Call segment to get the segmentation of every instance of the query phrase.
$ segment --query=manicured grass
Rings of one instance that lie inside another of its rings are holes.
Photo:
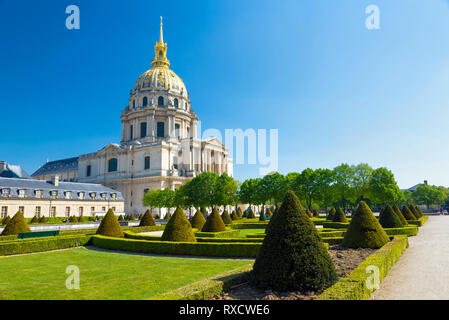
[[[265,229],[260,229],[260,228],[258,229],[238,229],[240,232],[238,237],[242,237],[245,238],[247,234],[261,233],[265,231]]]
[[[2,275],[0,279],[0,300],[13,299],[41,299],[45,300],[52,299],[120,299],[133,300],[144,299],[154,295],[163,293],[252,263],[252,260],[210,259],[188,258],[153,256],[146,256],[123,253],[117,253],[97,251],[86,248],[75,249],[18,256],[0,257],[0,263],[2,267]],[[66,288],[66,280],[69,275],[65,273],[68,265],[76,265],[80,271],[80,290],[70,290]]]

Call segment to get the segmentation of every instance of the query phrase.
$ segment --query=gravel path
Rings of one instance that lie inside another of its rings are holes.
[[[381,284],[379,289],[374,292],[371,299],[380,300],[445,300],[449,299],[449,216],[430,216],[428,220],[424,226],[420,228],[418,236],[413,237],[409,237],[410,246],[404,253],[392,268],[387,276]]]

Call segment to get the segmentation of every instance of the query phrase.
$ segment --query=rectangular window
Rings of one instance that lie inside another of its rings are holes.
[[[105,212],[106,211],[106,207],[102,207],[102,211]]]
[[[52,199],[56,199],[57,195],[57,191],[51,191],[51,195]]]
[[[2,206],[1,209],[1,217],[4,218],[7,216],[8,212],[8,207],[6,206]]]
[[[88,165],[86,171],[86,175],[87,177],[91,176],[91,165]]]
[[[134,139],[133,138],[133,125],[131,125],[130,128],[130,140]]]
[[[52,217],[56,217],[56,207],[54,206],[53,205],[50,209],[50,216]]]
[[[79,207],[79,216],[82,216],[84,212],[83,209],[83,207]]]
[[[25,191],[27,190],[23,189],[20,189],[19,192],[19,197],[21,198],[25,197]]]
[[[24,214],[25,214],[25,207],[23,206],[19,206],[19,211],[23,212],[21,213]]]
[[[144,159],[144,169],[146,170],[150,169],[150,157],[148,156],[147,155]]]
[[[91,215],[94,216],[95,212],[95,207],[91,207]]]
[[[35,216],[39,217],[40,219],[41,213],[41,208],[40,206],[36,206],[35,209]]]
[[[66,215],[66,217],[70,217],[70,207],[66,207],[65,213]]]
[[[140,125],[141,138],[142,138],[146,137],[147,133],[147,124],[146,122],[142,122]]]
[[[180,136],[180,126],[179,124],[175,124],[175,138],[176,136],[179,140]]]
[[[157,125],[157,137],[164,137],[165,133],[164,135],[164,122],[158,122]]]
[[[42,191],[40,190],[36,190],[35,193],[36,198],[41,198],[42,194]]]
[[[10,189],[5,188],[3,189],[2,190],[2,196],[4,197],[8,197],[10,193]]]

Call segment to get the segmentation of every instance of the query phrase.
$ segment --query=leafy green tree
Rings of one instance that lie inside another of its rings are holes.
[[[444,190],[441,189],[441,187],[427,185],[425,184],[420,184],[412,194],[412,198],[417,205],[426,205],[428,209],[430,205],[440,205],[444,204],[445,200],[447,199],[447,195]]]
[[[394,177],[393,173],[385,167],[381,167],[374,170],[371,177],[369,185],[371,197],[377,204],[383,204],[383,205],[395,203],[400,200],[402,195]]]
[[[262,178],[263,193],[267,200],[272,200],[276,206],[281,203],[287,191],[286,178],[278,172],[274,172],[266,175]]]
[[[365,201],[367,196],[369,195],[370,187],[370,182],[373,172],[373,168],[365,163],[361,163],[353,167],[353,178],[352,185],[354,189],[354,194],[355,198],[362,200],[360,201]]]
[[[333,184],[335,180],[334,175],[332,170],[328,169],[315,169],[316,179],[316,183],[318,202],[327,210],[334,203],[336,199],[336,195],[335,188]]]
[[[238,185],[237,181],[227,175],[227,173],[223,173],[223,174],[219,176],[216,182],[216,186],[214,187],[214,191],[213,204],[220,206],[233,205],[235,202],[235,196],[237,192]]]
[[[343,208],[347,208],[347,203],[354,200],[354,188],[353,190],[352,185],[354,178],[354,168],[345,163],[333,168],[333,173],[335,181],[334,185],[334,189],[336,197]]]
[[[260,178],[256,179],[248,179],[243,182],[240,187],[238,192],[240,201],[243,203],[248,203],[250,206],[254,204],[259,200],[256,195],[257,191],[260,186],[261,180]]]

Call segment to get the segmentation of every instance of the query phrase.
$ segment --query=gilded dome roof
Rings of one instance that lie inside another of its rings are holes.
[[[188,98],[187,90],[181,78],[178,76],[171,70],[165,67],[153,67],[140,75],[131,93],[131,95],[142,93],[146,91],[150,91],[154,90],[161,91],[178,94]]]

